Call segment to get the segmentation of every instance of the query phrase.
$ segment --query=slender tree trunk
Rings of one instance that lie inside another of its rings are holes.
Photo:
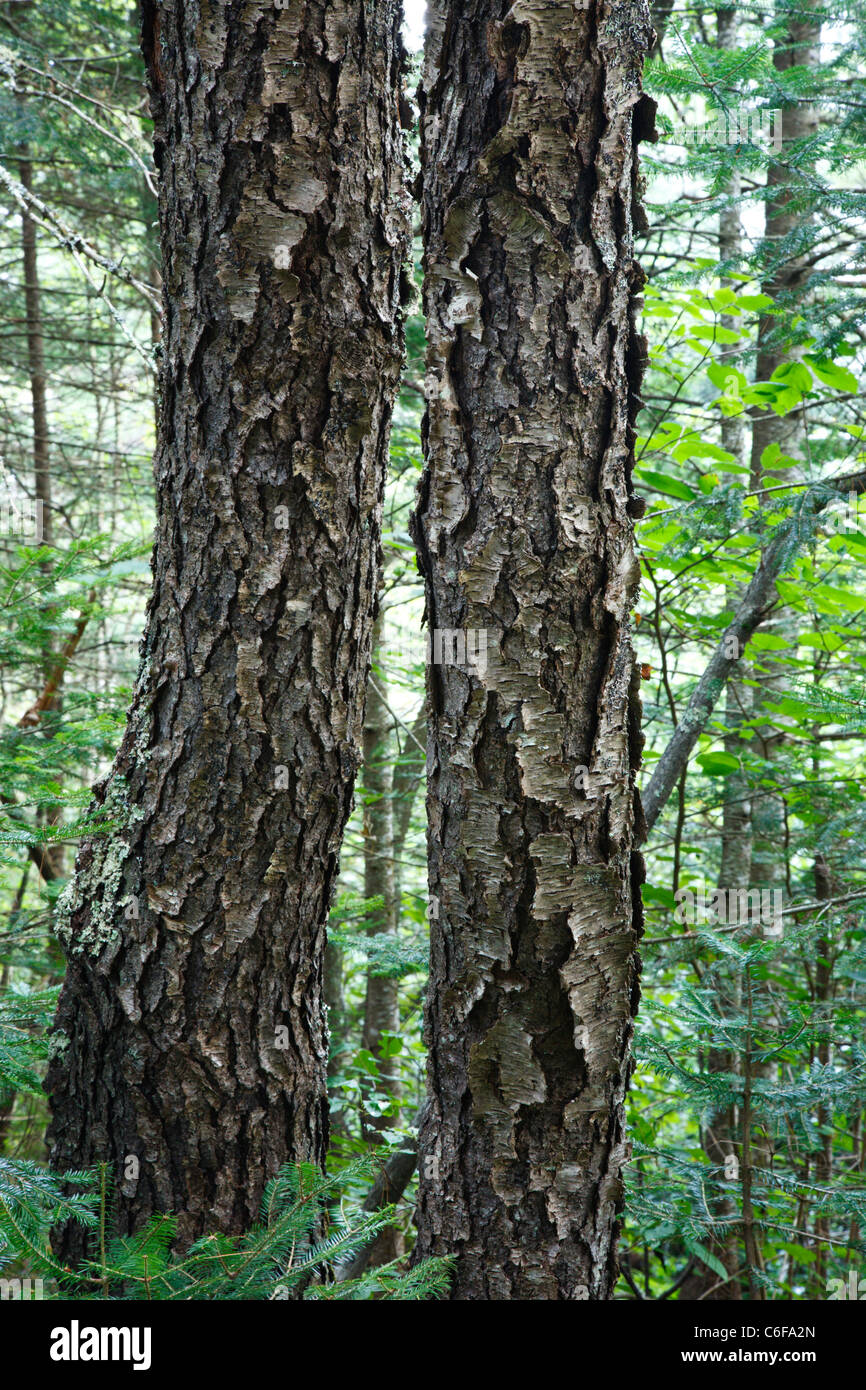
[[[722,842],[718,887],[726,892],[748,887],[751,856],[751,819],[748,781],[740,771],[723,779]],[[728,1281],[720,1281],[717,1272],[700,1262],[680,1293],[681,1300],[728,1301],[742,1297],[737,1272],[740,1265],[738,1231],[731,1221],[736,1209],[732,1200],[725,1195],[714,1205],[714,1211],[725,1223],[722,1236],[708,1243],[728,1272]],[[710,1114],[701,1131],[702,1146],[710,1163],[723,1172],[730,1156],[736,1157],[736,1106],[727,1106]],[[742,254],[742,229],[739,205],[741,182],[739,171],[732,171],[725,190],[727,201],[719,216],[719,258],[722,263],[738,265]],[[744,746],[738,734],[742,724],[749,716],[752,689],[743,681],[731,678],[725,689],[726,752],[739,758]],[[742,463],[745,442],[743,418],[737,414],[722,418],[721,445]],[[738,16],[735,9],[719,8],[716,12],[718,49],[731,53],[737,49]],[[730,1047],[710,1047],[704,1063],[710,1072],[727,1074],[737,1070],[739,1055]],[[725,1016],[739,1008],[740,980],[727,974],[720,982],[720,1012]],[[736,588],[730,588],[728,607],[735,609],[742,593]],[[732,319],[722,316],[723,327],[733,327]]]
[[[657,0],[659,2],[651,5],[651,20],[654,32],[649,53],[650,57],[657,58],[662,56],[662,48],[668,25],[674,6],[674,0]]]
[[[807,178],[791,162],[792,145],[813,135],[817,127],[817,110],[811,102],[797,101],[781,109],[782,152],[769,165],[766,183],[764,257],[769,268],[762,287],[778,306],[791,311],[802,298],[810,273],[808,248],[786,250],[787,239],[811,219],[799,201],[808,188]],[[751,460],[751,488],[794,481],[803,476],[803,466],[766,472],[762,460],[764,452],[773,443],[794,460],[801,456],[806,423],[800,408],[780,416],[770,409],[753,413]],[[780,879],[779,847],[783,840],[783,805],[780,796],[771,790],[753,797],[753,856],[750,877],[751,887],[769,887]],[[773,65],[781,73],[794,66],[817,67],[820,59],[820,22],[810,17],[804,23],[791,16],[782,35],[774,42]],[[759,322],[756,380],[767,381],[786,358],[795,355],[785,337],[785,320],[766,315]],[[757,728],[755,742],[757,754],[771,764],[784,737],[770,724]],[[790,674],[784,664],[767,657],[760,680],[769,695],[784,689]],[[792,618],[781,608],[767,627],[778,635],[790,633]]]
[[[70,967],[53,1036],[51,1160],[62,1169],[107,1159],[117,1177],[119,1228],[128,1232],[156,1211],[177,1211],[181,1245],[206,1230],[239,1231],[255,1218],[266,1179],[287,1159],[325,1160],[327,1037],[321,990],[326,919],[359,756],[377,574],[381,505],[391,406],[401,364],[400,268],[406,245],[402,142],[398,124],[399,15],[394,0],[264,10],[255,4],[187,6],[172,0],[144,8],[144,29],[160,176],[165,305],[160,427],[155,464],[158,514],[154,577],[140,672],[122,748],[95,800],[116,828],[84,845],[61,921]],[[68,1228],[57,1240],[66,1259],[81,1254],[82,1237]]]
[[[813,994],[820,1034],[814,1058],[823,1070],[829,1068],[832,1058],[831,1038],[834,989],[834,946],[829,925],[821,933],[816,942]],[[816,1115],[820,1147],[815,1156],[815,1186],[823,1193],[831,1191],[833,1183],[833,1107],[819,1102]],[[826,1290],[826,1283],[831,1219],[822,1203],[814,1223],[814,1246],[815,1252],[814,1281],[817,1298]],[[828,901],[835,895],[832,871],[824,855],[817,852],[814,863],[815,896],[817,901]],[[817,764],[820,778],[820,760],[816,756],[814,760]]]
[[[764,256],[768,269],[763,288],[781,307],[794,308],[810,276],[808,248],[786,254],[785,241],[809,219],[798,198],[808,190],[807,176],[791,167],[791,146],[815,133],[818,115],[814,104],[800,100],[781,109],[781,152],[769,165],[766,184]],[[777,441],[784,452],[794,450],[804,428],[801,410],[795,410],[781,417],[768,409],[755,413],[752,432],[751,487],[761,487],[764,473],[760,455],[767,446]],[[820,60],[820,22],[810,17],[803,23],[791,15],[784,35],[774,42],[773,65],[781,73],[795,66],[817,68]],[[756,380],[768,380],[789,352],[779,318],[764,316],[759,325]],[[776,470],[772,480],[780,481]],[[782,472],[782,481],[791,475]]]
[[[36,225],[28,212],[22,212],[22,262],[25,286],[28,362],[32,407],[34,495],[42,510],[42,541],[49,546],[53,544],[50,450],[47,403],[47,380],[44,356],[44,335],[38,262]],[[27,145],[21,147],[18,169],[19,181],[26,190],[32,190],[33,176]]]
[[[808,226],[811,216],[799,201],[808,191],[808,177],[801,171],[802,157],[794,158],[792,146],[813,134],[817,127],[817,109],[803,99],[781,108],[782,151],[771,163],[767,174],[763,255],[769,268],[762,285],[778,306],[792,312],[803,299],[810,273],[808,248],[789,244],[789,237]],[[804,412],[798,408],[781,417],[769,409],[755,414],[752,427],[751,486],[755,489],[783,482],[795,482],[804,476],[803,445],[807,427]],[[778,888],[788,879],[784,848],[786,810],[784,796],[771,785],[767,791],[757,787],[752,797],[752,859],[748,886],[759,890]],[[791,15],[781,36],[774,42],[773,65],[781,73],[794,66],[817,67],[820,60],[820,22],[809,16],[804,23]],[[756,380],[768,380],[783,361],[800,353],[786,337],[786,320],[765,316],[759,323]],[[763,696],[756,700],[756,709],[784,694],[791,674],[787,664],[767,653],[754,676]],[[773,765],[787,736],[769,723],[755,727],[754,751],[765,763],[761,784],[773,781]],[[796,642],[797,616],[780,607],[766,625],[769,632]],[[757,1130],[749,1137],[755,1169],[767,1169],[771,1159],[771,1147],[767,1131]],[[796,462],[787,470],[764,470],[763,451],[773,443]],[[761,980],[752,984],[754,1014],[766,1022],[770,1015],[767,991]],[[771,1080],[776,1064],[755,1059],[752,1064],[754,1079]]]
[[[344,1049],[347,1021],[347,1010],[344,986],[344,962],[343,953],[334,942],[329,940],[326,947],[323,970],[323,997],[327,1012],[329,1043],[327,1074],[329,1086],[340,1075],[345,1062]],[[348,1133],[345,1112],[332,1101],[329,1116],[329,1126],[331,1139],[338,1134],[344,1135]]]
[[[424,430],[427,462],[415,524],[431,629],[466,633],[464,640],[442,639],[443,663],[429,667],[429,880],[440,913],[431,925],[431,974],[427,1012],[429,1102],[421,1135],[417,1253],[458,1256],[452,1297],[459,1300],[609,1298],[616,1278],[616,1237],[626,1153],[623,1107],[638,990],[641,858],[635,851],[640,820],[633,778],[640,756],[639,707],[628,617],[638,578],[631,519],[641,508],[631,496],[632,424],[643,355],[631,321],[642,276],[633,258],[637,140],[651,123],[652,103],[640,99],[641,64],[651,34],[643,3],[599,4],[435,0],[421,94],[429,405]]]
[[[49,548],[55,543],[52,505],[52,480],[48,412],[47,384],[41,286],[39,276],[36,224],[26,210],[21,213],[22,242],[22,266],[24,279],[27,332],[28,371],[31,389],[34,497],[41,520],[41,543]],[[33,172],[28,145],[20,147],[18,174],[20,183],[29,192],[33,186]],[[64,874],[64,854],[62,844],[47,846],[45,852],[56,877]],[[55,803],[40,807],[39,819],[49,826],[58,826],[62,821],[62,808]],[[54,660],[50,637],[44,641],[43,652],[46,677]],[[62,708],[62,697],[58,689],[49,708],[57,718]],[[46,723],[49,738],[54,731],[49,719]],[[50,613],[44,616],[50,621]]]
[[[367,931],[373,935],[396,932],[396,915],[393,830],[392,780],[389,753],[389,736],[393,720],[387,706],[387,690],[381,673],[371,680],[368,692],[363,741],[364,766],[363,771],[364,790],[368,798],[364,813],[364,892],[366,900],[382,898],[382,905],[371,917]],[[381,1088],[395,1100],[400,1097],[394,1057],[381,1058],[381,1048],[385,1035],[399,1033],[398,979],[367,970],[361,1045],[377,1059]],[[375,1140],[377,1130],[392,1126],[396,1122],[393,1115],[378,1116],[363,1114],[364,1139]],[[383,617],[381,613],[374,629],[374,651],[380,646]]]

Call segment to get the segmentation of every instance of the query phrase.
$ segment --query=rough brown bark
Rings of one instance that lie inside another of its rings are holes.
[[[143,27],[160,175],[165,318],[156,474],[158,513],[154,573],[141,668],[122,748],[96,799],[117,829],[84,845],[60,923],[70,967],[56,1023],[50,1072],[52,1161],[61,1169],[107,1159],[117,1177],[120,1230],[132,1230],[155,1210],[179,1212],[181,1244],[205,1230],[239,1231],[256,1216],[264,1181],[287,1159],[324,1160],[327,1133],[326,1056],[322,966],[326,918],[359,755],[379,551],[380,512],[391,408],[402,356],[400,273],[406,242],[398,90],[401,49],[395,0],[284,7],[170,1],[145,7]],[[68,1229],[57,1242],[66,1258],[81,1254],[81,1237]],[[126,1177],[128,1155],[139,1159],[138,1178]]]
[[[616,1275],[615,1240],[626,1152],[622,1113],[638,988],[639,880],[634,772],[640,756],[639,713],[628,615],[639,574],[632,537],[632,419],[642,354],[631,322],[641,275],[633,257],[637,141],[653,107],[641,99],[640,72],[651,31],[645,5],[538,0],[436,0],[432,7],[421,97],[428,364],[427,462],[415,523],[430,628],[488,633],[487,665],[431,664],[428,679],[430,892],[439,902],[431,927],[431,974],[427,1013],[430,1102],[421,1131],[417,1253],[457,1256],[452,1298],[462,1300],[609,1298]]]

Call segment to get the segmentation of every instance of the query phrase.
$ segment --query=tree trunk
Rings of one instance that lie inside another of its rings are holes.
[[[25,291],[28,369],[31,388],[34,498],[41,523],[39,541],[48,548],[54,544],[54,530],[52,506],[52,483],[41,284],[39,277],[36,225],[28,211],[21,211],[22,263]],[[21,144],[17,172],[21,185],[30,192],[33,187],[33,170],[27,144]],[[56,877],[64,875],[64,852],[62,844],[51,844],[44,851]],[[39,808],[36,819],[56,828],[62,821],[62,807],[50,803]],[[54,661],[51,638],[46,636],[43,647],[46,678]],[[58,689],[49,708],[57,719],[62,709],[62,697]],[[46,720],[47,733],[50,738],[54,733],[53,721]],[[50,624],[51,610],[44,615],[44,620]],[[51,565],[43,565],[44,572],[50,575]]]
[[[751,857],[751,819],[748,781],[740,770],[723,779],[722,840],[718,887],[725,891],[748,888]],[[736,1206],[726,1195],[713,1204],[713,1211],[725,1224],[719,1238],[707,1237],[707,1244],[728,1271],[728,1281],[721,1281],[717,1272],[699,1260],[680,1292],[681,1300],[728,1301],[742,1298],[737,1272],[740,1266],[738,1232],[732,1221]],[[711,1112],[701,1125],[701,1144],[710,1164],[722,1171],[732,1155],[736,1158],[736,1106],[728,1106]],[[741,176],[735,168],[727,181],[725,192],[728,201],[719,216],[719,261],[739,270],[742,254],[742,228],[740,214]],[[729,730],[724,742],[725,751],[738,759],[744,748],[738,732],[751,711],[751,687],[732,676],[725,689],[725,722]],[[734,52],[738,46],[738,16],[735,9],[722,8],[716,9],[717,45],[721,51]],[[741,464],[744,452],[744,423],[741,415],[724,416],[721,423],[721,444]],[[725,1017],[739,1009],[741,982],[726,970],[718,979],[719,1011]],[[709,1072],[725,1074],[735,1071],[740,1060],[731,1047],[709,1047],[704,1064]],[[742,595],[738,585],[730,587],[728,608],[735,609]],[[734,328],[733,316],[722,316],[722,327]],[[722,282],[730,287],[732,282],[725,276]]]
[[[809,177],[791,157],[792,145],[815,134],[819,114],[814,104],[800,99],[781,109],[781,155],[770,163],[767,173],[763,253],[768,269],[762,288],[789,316],[801,300],[810,274],[808,246],[793,254],[785,242],[812,216],[803,209],[802,200],[809,190]],[[753,411],[750,487],[755,490],[785,482],[795,483],[804,476],[803,442],[807,427],[803,409],[797,408],[782,417],[769,409]],[[772,790],[753,796],[753,856],[749,882],[755,887],[771,887],[780,877],[778,850],[784,838],[784,808],[779,794]],[[791,16],[773,48],[773,67],[782,73],[794,66],[819,67],[821,20],[810,17],[804,23]],[[766,315],[759,322],[756,380],[767,381],[787,357],[798,356],[784,336],[788,320]],[[784,691],[790,674],[782,662],[764,658],[760,681],[771,700]],[[756,727],[755,744],[757,755],[772,763],[785,736],[770,724]],[[762,459],[765,449],[777,443],[785,455],[801,460],[800,467],[765,472]],[[791,636],[792,618],[780,607],[768,629],[774,635]]]
[[[641,508],[631,495],[632,428],[643,353],[631,321],[642,276],[633,258],[637,139],[651,128],[652,102],[641,101],[640,72],[651,30],[643,3],[592,4],[437,0],[432,6],[421,101],[428,366],[425,470],[414,527],[426,584],[428,621],[445,662],[428,667],[429,881],[439,911],[431,924],[431,974],[427,1010],[429,1106],[421,1130],[417,1253],[456,1255],[455,1300],[609,1299],[616,1276],[615,1248],[624,1161],[623,1106],[638,991],[641,859],[634,851],[640,820],[633,775],[640,758],[639,707],[628,616],[639,575],[630,520]]]
[[[763,253],[768,269],[763,285],[764,291],[789,312],[795,309],[810,275],[809,247],[792,254],[785,243],[811,216],[803,210],[802,199],[810,189],[809,174],[791,164],[791,146],[814,135],[819,118],[815,104],[799,99],[781,109],[781,154],[772,161],[767,172]],[[805,429],[803,411],[796,409],[781,417],[771,410],[753,411],[751,487],[761,488],[765,476],[761,459],[765,447],[778,442],[784,454],[794,450]],[[804,23],[791,15],[784,34],[773,43],[773,66],[780,73],[798,65],[815,70],[820,64],[820,19],[809,17]],[[756,381],[766,381],[790,352],[785,339],[785,320],[765,315],[759,323]],[[775,470],[771,476],[771,482],[787,481],[792,474]]]
[[[369,683],[363,738],[363,782],[367,800],[364,813],[364,892],[366,900],[382,898],[382,905],[369,919],[368,934],[395,933],[397,926],[393,832],[393,790],[389,752],[389,737],[393,719],[387,707],[387,690],[382,673]],[[399,1101],[400,1090],[395,1057],[381,1057],[381,1047],[386,1034],[399,1034],[399,981],[367,969],[361,1046],[375,1057],[378,1065],[380,1089]],[[375,1116],[365,1111],[362,1115],[363,1137],[367,1142],[377,1142],[378,1131],[397,1125],[396,1115]],[[374,627],[373,652],[381,645],[382,619],[381,613]]]
[[[53,524],[51,486],[50,450],[47,405],[47,381],[44,357],[44,336],[38,263],[36,225],[28,212],[22,211],[22,264],[24,277],[27,330],[28,370],[31,388],[34,477],[34,497],[42,512],[42,542],[47,546],[53,545]],[[26,190],[32,191],[33,177],[28,147],[22,145],[18,166],[19,181]]]
[[[815,944],[813,1000],[819,1029],[819,1040],[810,1061],[827,1070],[830,1066],[833,1054],[831,1036],[835,987],[834,983],[835,947],[831,935],[832,927],[828,925],[822,931]],[[833,1185],[833,1108],[822,1101],[817,1106],[816,1119],[820,1146],[815,1156],[814,1180],[819,1192],[831,1192]],[[819,1205],[814,1224],[814,1239],[815,1261],[813,1275],[816,1298],[825,1290],[831,1233],[831,1217],[823,1206]],[[817,901],[831,901],[835,892],[832,871],[824,855],[817,852],[814,862],[815,897]],[[820,778],[820,764],[816,772]]]
[[[756,380],[768,380],[784,360],[797,357],[802,349],[791,345],[789,319],[807,291],[810,268],[809,246],[786,244],[791,235],[807,227],[812,217],[801,201],[809,195],[809,175],[803,169],[803,155],[796,155],[791,146],[814,135],[819,115],[813,103],[799,99],[781,110],[782,152],[770,165],[767,173],[763,253],[770,268],[762,287],[787,314],[786,320],[764,316],[759,323]],[[781,889],[787,880],[785,795],[774,785],[774,767],[787,736],[772,724],[756,724],[752,750],[765,763],[752,799],[752,857],[749,883],[752,888],[764,890]],[[806,476],[807,420],[801,407],[781,416],[768,409],[753,416],[750,486],[754,489],[802,480]],[[774,42],[773,65],[779,73],[800,65],[814,70],[820,64],[820,18],[810,17],[804,23],[790,15],[783,32]],[[752,676],[762,693],[756,700],[756,713],[759,718],[765,703],[784,697],[790,678],[790,666],[770,652],[761,657]],[[796,645],[799,616],[780,606],[765,627],[771,635],[785,637]],[[772,1148],[767,1132],[762,1129],[748,1137],[757,1170],[769,1168]],[[764,470],[763,451],[773,443],[797,462],[788,470]],[[764,983],[757,979],[752,982],[754,1016],[765,1021],[773,1014]],[[754,1078],[770,1082],[777,1067],[773,1061],[753,1059]],[[760,503],[772,511],[772,496]]]
[[[119,1230],[129,1232],[157,1210],[178,1212],[180,1246],[207,1230],[240,1231],[256,1217],[265,1181],[287,1160],[325,1161],[327,1037],[321,987],[326,920],[360,749],[391,406],[401,364],[400,268],[406,247],[403,150],[398,121],[399,15],[394,0],[348,0],[325,7],[183,6],[173,1],[144,9],[143,42],[150,77],[161,200],[165,317],[156,473],[158,522],[143,660],[123,744],[96,801],[116,827],[83,845],[61,920],[70,966],[53,1037],[51,1159],[61,1170],[106,1159],[117,1177]],[[64,1258],[81,1255],[82,1236],[69,1228],[57,1240]]]

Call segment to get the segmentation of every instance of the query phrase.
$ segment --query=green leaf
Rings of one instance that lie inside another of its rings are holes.
[[[798,1262],[808,1264],[814,1263],[817,1258],[817,1252],[809,1249],[795,1242],[779,1242],[779,1248],[791,1256],[795,1258]]]
[[[729,1279],[729,1273],[719,1259],[700,1242],[690,1237],[686,1237],[684,1243],[689,1253],[696,1256],[720,1278],[726,1281]]]
[[[737,304],[742,308],[751,311],[761,311],[768,310],[773,308],[774,302],[770,297],[764,294],[756,294],[752,295],[737,295]]]
[[[837,606],[841,606],[849,611],[860,612],[866,605],[866,598],[839,587],[826,584],[819,584],[814,586],[811,592],[816,601],[816,607],[819,611],[828,612],[833,612]]]
[[[750,638],[750,646],[757,651],[772,651],[786,649],[791,645],[787,639],[773,634],[767,633],[757,632]]]
[[[670,450],[672,456],[679,462],[683,462],[691,458],[709,458],[722,461],[734,461],[734,455],[713,443],[694,436],[679,444]]]
[[[635,470],[636,474],[654,490],[668,496],[690,501],[695,499],[696,493],[686,484],[680,480],[662,472],[641,468]]]
[[[772,372],[771,381],[780,381],[786,386],[805,394],[811,391],[813,384],[810,372],[802,363],[794,361],[783,363]]]
[[[845,392],[857,393],[858,389],[857,379],[851,371],[841,366],[837,363],[808,356],[806,360],[815,376],[826,385]]]
[[[726,776],[740,768],[739,760],[731,754],[719,751],[699,754],[696,760],[705,774],[709,776]]]

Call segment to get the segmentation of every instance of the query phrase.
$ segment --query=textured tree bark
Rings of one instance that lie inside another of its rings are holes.
[[[609,1298],[616,1275],[615,1242],[626,1152],[622,1108],[638,992],[641,859],[635,851],[641,818],[633,783],[642,740],[628,615],[639,574],[630,519],[641,510],[631,493],[632,427],[643,355],[632,318],[642,277],[633,257],[637,139],[651,131],[653,104],[641,98],[641,63],[652,33],[643,3],[573,5],[562,0],[437,0],[431,7],[421,102],[428,365],[426,460],[415,524],[431,629],[464,631],[472,661],[448,638],[428,675],[429,881],[440,914],[433,919],[427,1021],[430,1102],[421,1130],[417,1253],[457,1255],[454,1300]]]
[[[116,829],[83,845],[60,923],[70,967],[56,1022],[50,1071],[52,1161],[62,1169],[107,1159],[117,1177],[120,1229],[132,1230],[154,1211],[177,1211],[181,1246],[205,1230],[239,1231],[255,1217],[266,1179],[287,1159],[323,1161],[327,1136],[326,1033],[321,981],[326,918],[359,755],[378,563],[381,503],[391,408],[402,359],[400,276],[406,245],[403,148],[398,115],[400,40],[395,0],[284,7],[168,1],[143,11],[160,177],[165,315],[161,419],[155,464],[158,500],[153,593],[127,732],[110,775],[95,796]],[[57,1238],[64,1257],[81,1254],[82,1237],[68,1229]]]

